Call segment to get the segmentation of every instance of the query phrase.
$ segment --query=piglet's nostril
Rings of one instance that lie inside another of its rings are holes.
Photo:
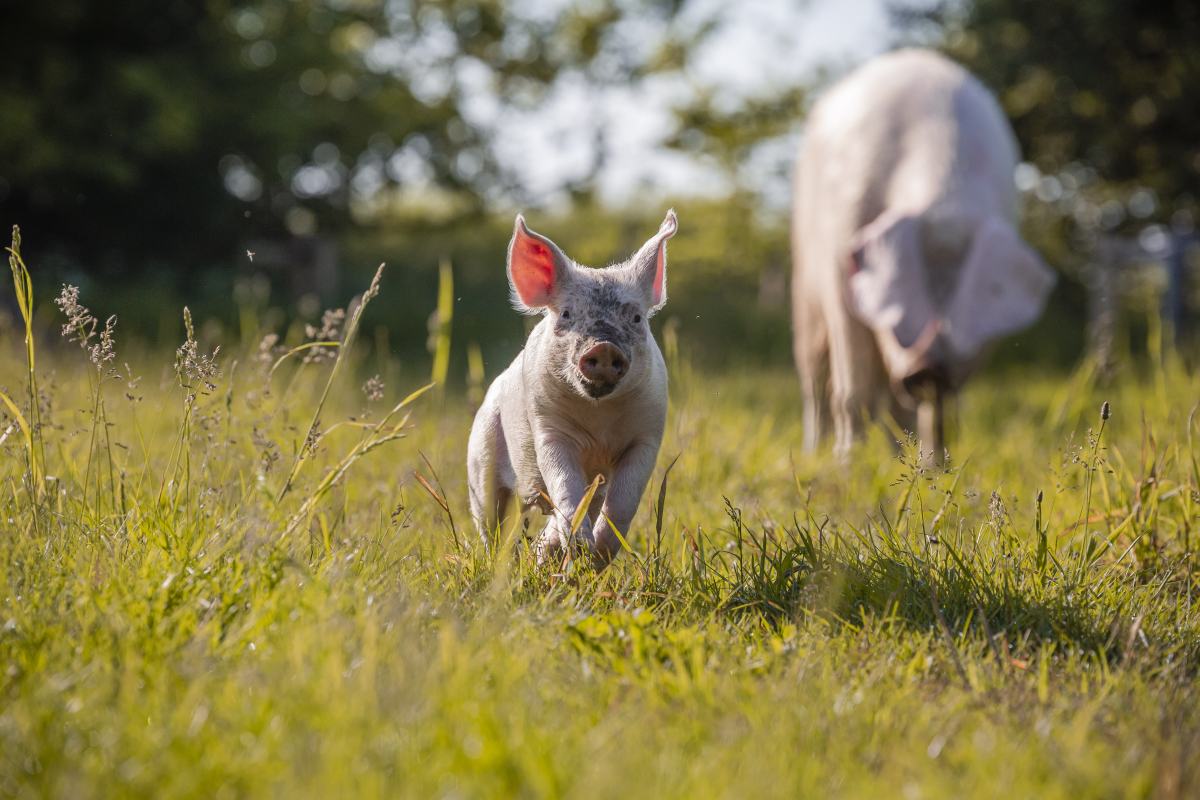
[[[579,369],[584,378],[592,383],[612,386],[616,384],[628,370],[629,360],[617,346],[609,342],[601,342],[591,348],[583,354],[578,363]]]

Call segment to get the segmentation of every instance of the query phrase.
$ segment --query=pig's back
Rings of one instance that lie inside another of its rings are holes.
[[[922,50],[902,50],[873,59],[835,85],[813,108],[799,160],[797,223],[813,227],[815,215],[839,221],[843,230],[821,232],[843,239],[887,209],[917,212],[944,209],[976,217],[998,212],[1010,220],[1015,215],[1016,197],[1012,179],[1017,153],[1013,134],[995,99],[980,82],[955,63],[935,53]]]

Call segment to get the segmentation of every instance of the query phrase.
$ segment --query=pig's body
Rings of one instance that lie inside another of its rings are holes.
[[[845,78],[818,102],[808,122],[796,174],[793,226],[793,299],[794,347],[805,403],[805,445],[812,450],[833,423],[837,449],[845,451],[884,403],[907,430],[915,430],[915,401],[902,388],[907,381],[936,372],[940,391],[955,388],[974,366],[984,341],[1027,325],[1039,313],[1050,283],[1047,271],[1012,232],[1018,206],[1012,175],[1018,159],[1014,137],[995,100],[977,80],[947,59],[927,51],[906,50],[879,57]],[[967,282],[961,276],[973,262],[975,275]]]
[[[608,553],[616,552],[617,541],[599,514],[608,495],[618,466],[623,466],[627,482],[634,484],[624,490],[628,496],[619,511],[610,507],[606,513],[625,535],[657,455],[665,424],[668,394],[665,365],[658,347],[651,338],[648,349],[652,363],[638,390],[599,400],[582,397],[555,379],[546,380],[539,367],[543,338],[553,335],[547,320],[542,319],[531,334],[524,349],[490,387],[473,425],[468,453],[468,474],[473,515],[487,531],[505,512],[487,514],[489,496],[492,506],[515,499],[525,508],[538,507],[550,512],[546,498],[553,498],[552,488],[579,499],[598,473],[605,482],[594,498],[589,520],[599,524],[590,531],[594,541]],[[563,544],[556,537],[543,543],[550,548]],[[574,506],[558,510],[569,517],[574,514]],[[539,463],[539,441],[545,470]],[[488,492],[489,480],[495,488]]]
[[[485,539],[502,522],[514,499],[523,511],[537,506],[551,517],[537,544],[540,556],[566,546],[575,512],[597,474],[604,477],[578,533],[600,563],[609,560],[620,548],[612,527],[627,533],[656,460],[665,424],[667,405],[667,377],[662,355],[649,330],[648,317],[665,299],[665,283],[656,297],[642,289],[636,257],[631,263],[596,270],[565,262],[566,287],[531,333],[522,352],[492,384],[475,418],[468,447],[468,477],[472,516]],[[589,396],[572,370],[596,348],[610,343],[619,350],[625,364],[615,382],[600,396]],[[665,240],[675,232],[673,213],[645,256],[651,260],[662,246],[661,265],[665,271]],[[564,319],[562,310],[575,314]]]

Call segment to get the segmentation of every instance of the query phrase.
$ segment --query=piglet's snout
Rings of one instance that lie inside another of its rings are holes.
[[[617,346],[609,342],[600,342],[589,349],[582,355],[578,363],[579,371],[587,381],[601,386],[614,387],[629,370],[629,359]]]

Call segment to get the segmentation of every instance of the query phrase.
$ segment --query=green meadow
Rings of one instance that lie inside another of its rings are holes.
[[[462,387],[366,353],[352,309],[336,337],[306,342],[300,329],[270,340],[266,331],[215,351],[180,309],[176,342],[155,348],[104,335],[108,309],[86,309],[90,298],[32,298],[21,261],[13,259],[19,314],[0,340],[0,796],[21,797],[732,797],[1188,797],[1200,792],[1200,574],[1193,554],[1200,531],[1200,379],[1167,353],[1104,378],[1086,363],[1069,373],[997,369],[971,383],[954,408],[948,463],[926,468],[913,442],[880,425],[848,459],[802,454],[798,383],[786,367],[703,369],[703,357],[668,326],[662,339],[671,375],[671,413],[659,462],[622,555],[601,573],[582,559],[538,566],[530,542],[542,523],[513,528],[488,552],[468,517],[463,456],[479,385]]]

